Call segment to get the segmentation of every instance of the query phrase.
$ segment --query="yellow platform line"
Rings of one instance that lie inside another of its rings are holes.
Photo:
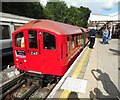
[[[90,48],[87,48],[87,49],[84,56],[83,57],[79,63],[77,67],[72,75],[72,77],[77,78],[80,73],[81,70],[88,55],[90,50]]]
[[[80,73],[80,72],[85,61],[89,53],[90,49],[91,48],[87,48],[87,50],[86,50],[84,55],[83,58],[82,58],[74,72],[73,71],[72,77],[77,78]],[[67,97],[68,99],[70,92],[71,94],[71,90],[64,90],[61,95],[60,98],[61,100],[63,98],[67,100]]]
[[[68,97],[71,92],[71,90],[64,90],[61,95],[60,98],[62,100],[64,97],[64,100],[67,100]]]

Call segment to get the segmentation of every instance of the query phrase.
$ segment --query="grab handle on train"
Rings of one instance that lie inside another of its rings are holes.
[[[25,48],[28,53],[27,46],[27,40],[25,38]]]
[[[39,54],[41,54],[40,47],[40,39],[39,42]]]

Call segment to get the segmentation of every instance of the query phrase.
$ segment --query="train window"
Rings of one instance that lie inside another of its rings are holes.
[[[55,36],[50,34],[46,32],[44,32],[43,37],[44,49],[49,49],[53,50],[56,49],[56,45]]]
[[[0,29],[2,29],[2,32],[0,32],[0,40],[9,39],[10,39],[10,29],[8,25],[0,25]]]
[[[85,40],[84,37],[85,39],[85,34],[83,32],[81,36],[82,40],[81,38],[82,42],[81,42],[83,46],[85,44]]]
[[[76,47],[77,44],[76,39],[77,41],[76,36],[74,36],[74,43]]]
[[[73,35],[72,38],[72,48],[76,47],[75,46],[74,39],[75,39]]]
[[[79,35],[77,36],[78,40],[77,43],[78,41],[78,45],[81,45],[82,41],[81,43],[82,40],[81,35]]]
[[[80,45],[82,45],[82,35],[80,35]]]
[[[70,39],[71,38],[67,37],[67,44],[68,52],[70,52]]]
[[[24,41],[23,32],[19,32],[21,33],[17,33],[15,36],[15,46],[18,47],[24,47]]]
[[[33,48],[37,49],[37,31],[31,30],[28,31],[29,43],[29,48]]]
[[[78,35],[77,38],[78,45],[80,45],[80,35]]]
[[[76,46],[78,46],[78,34],[76,37]]]

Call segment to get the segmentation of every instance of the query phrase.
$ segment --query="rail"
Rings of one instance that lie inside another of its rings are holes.
[[[18,80],[23,79],[24,74],[21,74],[21,75],[9,82],[0,87],[0,91],[1,93],[5,93],[8,89],[15,85],[18,81]]]
[[[1,94],[1,98],[4,99],[21,99],[25,100],[23,99],[28,100],[26,99],[37,98],[35,97],[37,96],[33,94],[37,93],[38,94],[42,93],[44,95],[39,96],[39,94],[37,97],[40,98],[44,99],[48,97],[48,96],[56,85],[58,83],[56,82],[52,84],[50,84],[44,87],[42,87],[42,83],[41,85],[40,81],[32,80],[32,82],[30,85],[29,81],[27,81],[29,77],[25,77],[25,74],[21,74],[21,75],[7,83],[0,87],[1,91],[0,90]],[[24,92],[21,92],[22,89]],[[23,89],[26,88],[26,90]],[[44,92],[45,90],[46,92]],[[46,90],[47,88],[47,91]]]

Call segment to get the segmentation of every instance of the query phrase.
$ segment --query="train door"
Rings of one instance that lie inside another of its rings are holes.
[[[40,65],[42,63],[41,61],[40,46],[39,46],[40,44],[41,36],[38,31],[34,30],[25,30],[21,32],[20,32],[16,34],[15,35],[15,39],[14,37],[15,41],[15,50],[14,48],[15,56],[17,58],[13,59],[17,61],[15,61],[16,67],[19,67],[19,69],[33,72],[40,72],[42,71]]]
[[[53,74],[58,73],[58,68],[56,68],[60,65],[57,63],[59,59],[58,54],[59,56],[57,49],[57,41],[56,36],[52,34],[49,32],[43,32],[43,36],[42,34],[43,38],[43,53],[42,51],[43,57],[43,61],[44,73],[49,74],[49,73]]]
[[[27,66],[26,53],[25,37],[24,34],[25,36],[24,31],[19,31],[21,32],[17,32],[14,37],[14,34],[13,37],[14,42],[13,40],[13,46],[14,50],[13,48],[14,52],[14,58],[15,66],[19,69],[24,70],[28,70],[26,68]]]
[[[42,73],[42,66],[41,68],[42,63],[41,50],[40,46],[41,44],[41,32],[36,30],[28,30],[27,33],[28,33],[26,39],[26,44],[27,42],[26,46],[27,44],[26,50],[27,48],[26,53],[28,64],[27,69],[29,70],[27,71],[33,72],[37,72]]]

